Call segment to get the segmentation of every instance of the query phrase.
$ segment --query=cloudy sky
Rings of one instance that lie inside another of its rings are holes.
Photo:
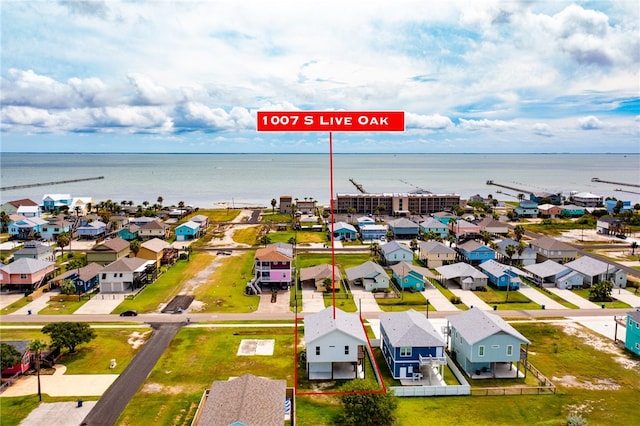
[[[405,110],[405,133],[335,133],[334,152],[640,152],[640,7],[637,0],[591,1],[483,1],[479,0],[415,1],[309,1],[247,0],[225,1],[1,1],[1,73],[0,110],[2,151],[117,152],[327,152],[327,133],[257,133],[255,119],[258,110]]]

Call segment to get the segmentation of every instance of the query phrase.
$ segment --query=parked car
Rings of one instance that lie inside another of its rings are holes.
[[[136,310],[127,310],[120,313],[120,316],[137,316],[138,314]]]

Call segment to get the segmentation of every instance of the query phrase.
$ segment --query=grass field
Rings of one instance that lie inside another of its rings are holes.
[[[631,308],[631,306],[624,302],[615,298],[615,294],[612,294],[613,301],[609,302],[592,302],[598,305],[604,304],[606,308]],[[578,289],[576,290],[572,290],[574,293],[579,295],[585,299],[589,301],[589,297],[590,289]]]
[[[500,310],[530,310],[541,309],[540,305],[532,301],[523,294],[517,291],[513,291],[500,290],[491,286],[487,286],[485,291],[475,291],[474,294],[476,295],[486,303],[492,306],[496,306]]]

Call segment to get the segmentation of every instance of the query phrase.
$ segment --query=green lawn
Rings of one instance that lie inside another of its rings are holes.
[[[631,306],[624,302],[615,298],[615,288],[612,294],[613,301],[609,302],[592,302],[598,305],[604,304],[606,308],[631,308]],[[589,300],[589,295],[590,289],[577,289],[572,291],[587,300]]]
[[[40,315],[46,315],[57,314],[64,315],[71,314],[74,312],[90,300],[89,296],[78,300],[50,300],[45,308],[44,308],[37,313]],[[49,297],[46,293],[43,297]]]
[[[475,296],[476,295],[486,303],[492,306],[497,306],[497,309],[502,310],[528,310],[541,309],[540,305],[534,302],[533,302],[520,292],[511,290],[512,291],[501,290],[487,285],[486,291],[474,291]]]
[[[418,311],[426,311],[426,300],[421,292],[413,292],[403,291],[400,298],[380,298],[376,300],[381,309],[386,312],[392,312],[403,311],[411,309]],[[429,305],[429,311],[435,311],[435,308],[431,305]]]
[[[563,299],[559,296],[547,290],[545,290],[526,280],[523,281],[528,282],[530,287],[545,295],[545,296],[570,309],[579,309],[579,307]]]

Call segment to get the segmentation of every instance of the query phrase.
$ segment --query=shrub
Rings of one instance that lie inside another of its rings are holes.
[[[450,302],[453,304],[458,304],[462,303],[461,298],[457,296],[451,296],[450,298]]]
[[[588,424],[587,420],[583,418],[580,414],[576,413],[572,413],[568,415],[567,420],[567,426],[587,426]]]

